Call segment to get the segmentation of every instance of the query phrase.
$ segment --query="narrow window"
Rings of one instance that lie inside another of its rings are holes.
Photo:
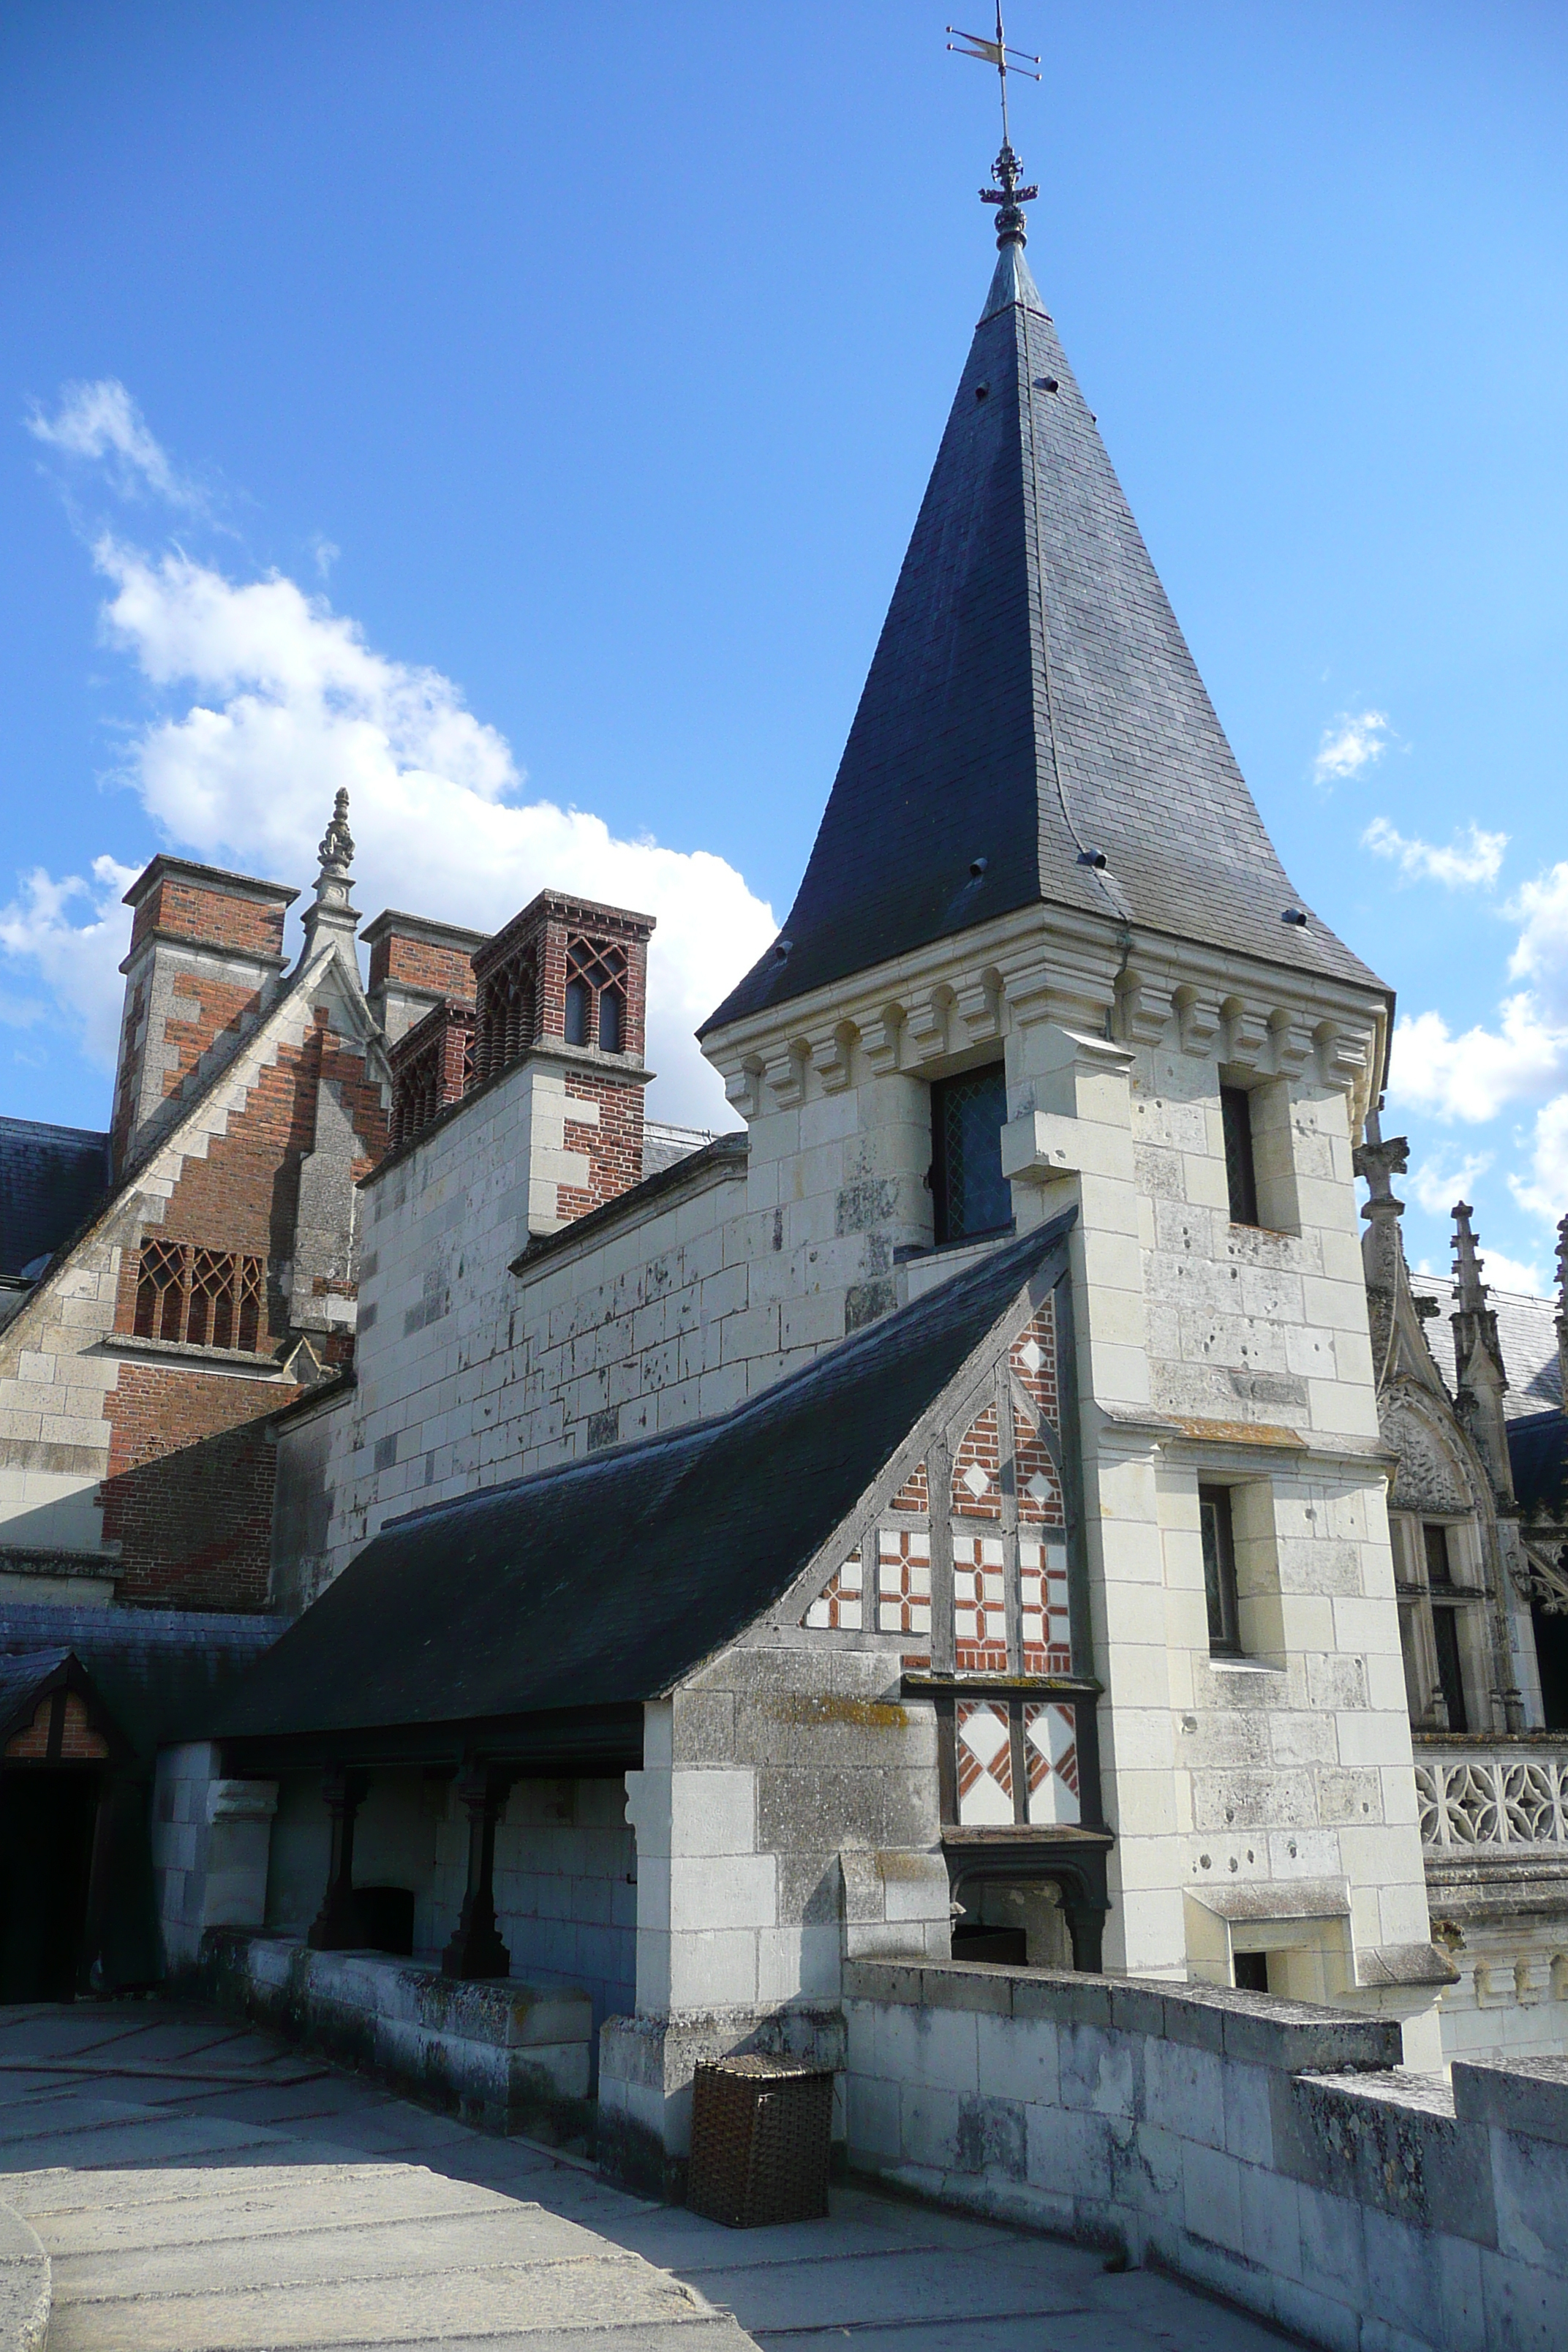
[[[1459,1648],[1457,1609],[1449,1606],[1435,1608],[1432,1614],[1439,1686],[1445,1703],[1449,1731],[1464,1733],[1468,1729]]]
[[[600,995],[598,1026],[600,1049],[610,1054],[622,1052],[622,1002],[619,991],[613,987],[606,987]]]
[[[1265,1951],[1237,1952],[1233,1954],[1234,1982],[1237,1989],[1268,1993],[1269,1990],[1268,1974],[1268,1956]]]
[[[1011,1192],[1001,1169],[1000,1133],[1007,1117],[1004,1066],[996,1064],[931,1086],[933,1157],[931,1171],[936,1239],[941,1244],[1005,1230],[1012,1221]]]
[[[1429,1589],[1443,1590],[1451,1588],[1453,1581],[1448,1529],[1445,1524],[1427,1522],[1423,1528],[1427,1580]]]
[[[1257,1227],[1259,1223],[1249,1094],[1247,1088],[1222,1085],[1220,1094],[1231,1223]]]
[[[1201,1486],[1199,1489],[1200,1515],[1205,1591],[1211,1653],[1236,1655],[1239,1650],[1237,1628],[1238,1619],[1231,1493],[1226,1486]]]
[[[589,1042],[590,991],[587,982],[579,976],[567,981],[565,993],[564,1027],[565,1042],[584,1047]]]

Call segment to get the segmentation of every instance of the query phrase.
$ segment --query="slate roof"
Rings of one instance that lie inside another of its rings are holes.
[[[1510,1421],[1560,1407],[1563,1402],[1555,1320],[1557,1303],[1553,1298],[1489,1288],[1488,1304],[1497,1316],[1500,1342],[1509,1385],[1503,1400],[1505,1416]],[[1453,1282],[1447,1276],[1411,1273],[1411,1289],[1417,1297],[1436,1302],[1441,1318],[1450,1317],[1458,1305]],[[1456,1370],[1451,1324],[1440,1331],[1429,1326],[1429,1339],[1447,1385],[1454,1387]]]
[[[808,867],[783,930],[788,959],[771,949],[703,1026],[709,1031],[1029,904],[1044,901],[1380,989],[1383,983],[1322,925],[1286,926],[1283,911],[1305,905],[1283,871],[1213,709],[1020,248],[1004,246]],[[1105,854],[1104,874],[1079,863],[1080,852]]]
[[[40,1655],[54,1664],[68,1652],[75,1654],[132,1746],[147,1759],[161,1743],[195,1736],[228,1683],[254,1662],[278,1636],[282,1621],[267,1616],[32,1603],[0,1603],[0,1677],[26,1678],[38,1673]]]
[[[1057,1220],[842,1344],[731,1413],[461,1498],[385,1527],[271,1650],[214,1717],[210,1737],[280,1737],[473,1722],[642,1701],[661,1695],[739,1633],[787,1590],[1066,1233],[1071,1216]]]
[[[18,1276],[37,1261],[47,1258],[97,1212],[110,1189],[110,1139],[107,1134],[0,1117],[0,1276]]]

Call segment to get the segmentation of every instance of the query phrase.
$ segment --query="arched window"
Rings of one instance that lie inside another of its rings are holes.
[[[622,998],[618,988],[610,985],[603,990],[599,1001],[598,1042],[602,1051],[619,1054],[622,1050]]]
[[[565,1043],[584,1047],[589,1043],[590,1026],[591,993],[586,979],[574,975],[567,981],[565,992],[564,1032]]]

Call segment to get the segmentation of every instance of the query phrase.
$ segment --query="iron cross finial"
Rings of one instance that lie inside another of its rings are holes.
[[[997,1],[994,40],[949,26],[946,30],[972,46],[961,49],[951,38],[947,45],[950,52],[995,66],[999,78],[1004,142],[991,171],[995,188],[980,191],[982,202],[998,206],[997,242],[999,247],[1010,241],[1024,245],[1026,239],[1023,205],[1037,197],[1037,186],[1020,184],[1021,162],[1011,146],[1005,83],[1009,71],[1039,81],[1040,58],[1010,47],[1005,42],[1001,3]]]

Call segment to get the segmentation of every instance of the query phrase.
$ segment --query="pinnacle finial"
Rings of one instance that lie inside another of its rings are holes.
[[[1011,144],[1005,81],[1010,71],[1038,82],[1042,75],[1028,68],[1040,66],[1040,58],[1011,48],[1005,42],[1001,4],[997,1],[994,39],[949,26],[946,30],[972,46],[959,49],[952,39],[947,45],[951,52],[994,66],[999,75],[1003,142],[991,172],[995,187],[980,191],[981,202],[998,206],[996,241],[999,248],[1009,243],[1026,245],[1026,229],[1022,205],[1038,196],[1037,185],[1021,185],[1021,163]]]
[[[349,795],[345,788],[338,788],[335,797],[333,813],[319,846],[321,878],[347,879],[355,851],[355,845],[348,825]]]
[[[1453,1269],[1458,1284],[1458,1307],[1463,1313],[1485,1311],[1488,1289],[1479,1277],[1483,1262],[1477,1255],[1478,1237],[1473,1233],[1470,1222],[1473,1213],[1471,1206],[1461,1200],[1453,1206],[1455,1259]]]

